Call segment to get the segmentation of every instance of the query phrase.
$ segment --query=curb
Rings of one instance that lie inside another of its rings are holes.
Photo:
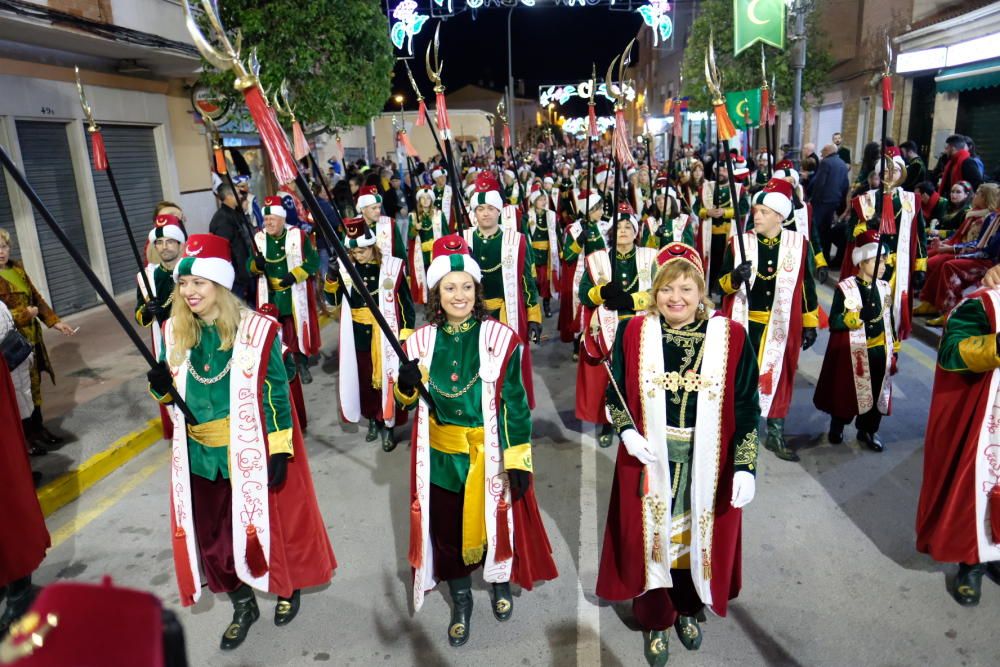
[[[94,455],[79,465],[76,469],[68,471],[39,489],[37,494],[44,516],[48,517],[59,509],[79,498],[82,493],[148,448],[162,438],[161,418],[157,417],[147,422],[143,427],[115,441],[109,448]]]

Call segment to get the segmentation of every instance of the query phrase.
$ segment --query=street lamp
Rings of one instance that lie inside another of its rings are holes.
[[[405,99],[402,94],[396,94],[392,99],[400,106],[401,114],[401,118],[402,128],[405,132],[405,114],[404,103]]]
[[[789,141],[791,145],[791,157],[801,159],[803,117],[802,100],[802,85],[803,71],[806,64],[806,32],[805,21],[806,15],[812,8],[813,0],[786,0],[789,11],[794,19],[794,26],[793,31],[789,38],[792,43],[791,48],[792,54],[791,67],[794,73],[792,108],[792,120]]]

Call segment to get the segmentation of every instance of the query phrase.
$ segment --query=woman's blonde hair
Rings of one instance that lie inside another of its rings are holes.
[[[655,301],[658,290],[680,278],[689,278],[694,281],[701,296],[700,300],[704,308],[697,309],[695,319],[708,320],[715,304],[708,298],[704,274],[695,266],[687,260],[676,259],[668,262],[658,269],[654,277],[650,293],[650,305],[647,311],[651,314],[660,314]]]
[[[168,363],[173,366],[179,366],[184,360],[188,351],[200,343],[201,331],[200,320],[190,309],[186,301],[179,294],[179,285],[174,288],[172,299],[171,316],[175,344]],[[228,289],[216,283],[216,302],[220,312],[214,323],[216,327],[221,341],[218,350],[223,351],[232,350],[240,323],[245,304]]]
[[[995,211],[1000,207],[1000,185],[993,183],[983,183],[976,189],[976,194],[981,196],[988,210]]]
[[[12,246],[11,240],[11,236],[8,230],[0,228],[0,243],[1,243],[10,247]]]

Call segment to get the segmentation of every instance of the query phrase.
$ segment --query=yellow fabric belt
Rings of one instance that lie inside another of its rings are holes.
[[[885,337],[884,331],[877,336],[868,340],[867,345],[868,349],[879,347],[884,347],[886,342]]]
[[[187,433],[190,438],[207,447],[228,447],[230,440],[230,420],[228,416],[227,417],[210,421],[205,423],[187,425]]]
[[[430,239],[421,243],[421,250],[424,252],[432,252],[433,246],[435,242],[435,239]]]
[[[547,251],[549,248],[549,241],[533,241],[531,244],[533,249],[538,250],[543,250]]]
[[[768,311],[752,311],[752,310],[748,312],[748,317],[749,321],[755,322],[759,324],[763,324],[765,325],[769,323],[771,313]]]
[[[375,389],[382,389],[382,383],[381,336],[382,338],[381,328],[377,326],[373,315],[369,307],[351,308],[352,321],[359,324],[371,326],[372,328],[370,351],[372,362],[372,371],[371,386]]]
[[[502,323],[507,324],[507,315],[505,305],[505,300],[501,297],[484,299],[484,306],[489,311],[499,310],[499,318]]]
[[[471,462],[465,486],[462,525],[462,554],[464,563],[470,565],[479,563],[484,556],[487,540],[485,517],[485,458],[483,454],[484,449],[485,433],[482,427],[473,428],[439,423],[435,418],[431,418],[429,425],[429,439],[432,448],[445,454],[468,454]]]

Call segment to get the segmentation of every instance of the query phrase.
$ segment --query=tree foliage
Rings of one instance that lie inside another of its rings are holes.
[[[255,47],[261,64],[260,77],[266,91],[278,90],[283,80],[287,82],[297,117],[305,124],[315,127],[345,128],[352,125],[363,125],[380,112],[390,93],[390,78],[394,62],[391,43],[388,38],[388,21],[377,2],[366,0],[228,0],[218,4],[222,23],[233,33],[240,28],[243,39],[243,60]],[[232,72],[220,72],[204,61],[203,80],[219,95],[235,99]]]
[[[682,68],[684,82],[681,94],[689,97],[692,109],[706,110],[711,108],[711,96],[705,78],[704,60],[710,37],[714,33],[716,64],[721,76],[724,91],[742,90],[760,87],[762,82],[760,46],[755,44],[737,56],[733,56],[733,0],[702,0],[700,7],[700,13],[693,23],[686,47]],[[807,47],[806,64],[802,78],[803,108],[808,106],[808,96],[821,97],[832,63],[828,40],[818,27],[818,11],[812,11],[806,18]],[[791,65],[792,60],[791,43],[786,39],[786,50],[782,51],[768,45],[764,46],[767,59],[768,80],[775,76],[778,109],[791,109],[794,75]],[[793,19],[789,17],[787,26],[791,27]]]

